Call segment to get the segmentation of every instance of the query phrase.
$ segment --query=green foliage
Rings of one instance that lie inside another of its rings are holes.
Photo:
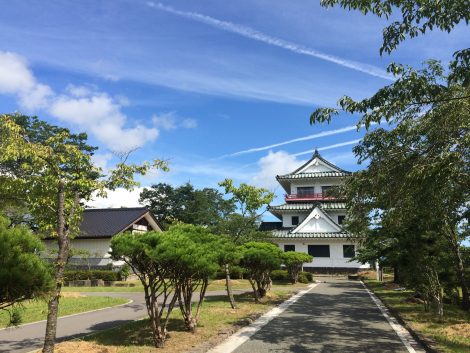
[[[258,188],[254,186],[242,183],[237,187],[233,184],[233,180],[229,179],[226,179],[218,184],[225,189],[225,194],[232,194],[231,201],[237,204],[240,212],[244,216],[256,216],[256,212],[262,207],[271,203],[275,194],[264,188]]]
[[[307,284],[313,281],[313,277],[311,273],[307,272],[301,272],[298,275],[298,279],[296,280],[300,283]]]
[[[27,208],[28,213],[32,218],[39,231],[50,236],[57,238],[59,249],[55,263],[55,289],[51,296],[43,351],[49,353],[53,351],[56,333],[57,310],[63,279],[63,275],[69,256],[69,240],[79,232],[79,226],[85,202],[91,199],[92,195],[105,196],[107,189],[113,190],[119,187],[130,189],[140,184],[134,180],[134,174],[144,174],[152,168],[167,169],[166,162],[157,160],[140,164],[126,164],[129,153],[123,154],[120,163],[105,177],[100,169],[94,166],[91,158],[96,148],[88,145],[86,134],[73,134],[67,129],[51,125],[34,117],[23,116],[18,114],[9,115],[1,114],[0,120],[0,200],[14,200],[15,204]]]
[[[162,224],[166,227],[176,222],[180,222],[189,224],[209,226],[216,224],[228,214],[234,210],[234,204],[229,200],[225,200],[220,192],[215,189],[209,188],[205,188],[200,190],[196,189],[189,183],[183,185],[175,188],[168,184],[161,183],[152,185],[150,189],[145,188],[140,195],[140,202],[144,203],[149,205],[152,212]]]
[[[34,298],[45,297],[49,291],[53,288],[52,276],[50,267],[40,258],[38,253],[43,247],[41,240],[35,236],[27,229],[21,226],[9,228],[9,222],[4,218],[0,216],[0,309],[4,309],[22,301]]]
[[[95,280],[112,281],[116,281],[121,280],[121,276],[118,272],[110,270],[66,270],[64,273],[64,281],[87,280]]]
[[[321,0],[322,6],[331,7],[337,4],[342,7],[349,10],[353,9],[358,10],[365,14],[371,13],[379,17],[392,18],[397,18],[383,30],[383,44],[380,52],[385,52],[389,53],[398,47],[400,42],[404,41],[408,35],[411,39],[425,33],[429,30],[436,28],[442,31],[450,32],[457,25],[461,22],[465,22],[468,25],[470,18],[470,7],[467,0],[440,0],[442,1],[414,0]],[[401,18],[399,18],[397,12],[401,14]]]
[[[121,267],[118,273],[121,281],[127,281],[128,278],[131,272],[131,269],[129,265],[125,264],[125,265]]]
[[[289,279],[289,275],[287,271],[288,270],[273,270],[270,276],[272,280],[282,281],[286,281]]]
[[[241,266],[245,268],[247,277],[249,280],[253,288],[253,293],[256,301],[265,296],[271,285],[271,280],[270,275],[273,270],[279,269],[282,260],[283,252],[275,244],[263,242],[248,242],[240,247],[240,249],[242,256],[240,263]]]
[[[282,259],[283,263],[286,267],[289,275],[289,279],[294,283],[300,280],[299,277],[299,273],[301,272],[303,263],[312,262],[313,258],[312,256],[306,253],[292,251],[288,251],[283,253]],[[301,282],[304,283],[306,282]]]

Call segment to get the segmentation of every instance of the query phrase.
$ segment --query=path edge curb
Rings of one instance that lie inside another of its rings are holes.
[[[396,320],[399,324],[405,328],[415,341],[417,341],[424,349],[428,353],[443,353],[442,351],[432,346],[432,345],[428,339],[418,332],[412,329],[395,309],[392,308],[381,300],[379,296],[373,292],[373,291],[365,282],[361,280],[361,282],[366,289],[375,296],[376,299],[388,310],[388,314]]]
[[[237,331],[216,346],[206,351],[206,353],[230,353],[247,341],[256,333],[273,319],[285,311],[289,306],[293,304],[304,295],[321,283],[317,282],[309,285],[307,288],[298,292],[282,303],[261,316],[249,325]]]
[[[124,306],[130,304],[134,302],[134,300],[130,299],[125,303],[124,303],[112,306],[105,307],[77,313],[67,315],[63,316],[60,316],[56,319],[59,320],[65,318],[81,315],[104,310],[112,308],[116,308],[122,306]],[[45,319],[41,320],[13,326],[2,328],[0,328],[0,331],[8,330],[12,330],[35,324],[48,321]]]

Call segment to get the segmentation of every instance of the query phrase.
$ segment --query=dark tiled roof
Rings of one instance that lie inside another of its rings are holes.
[[[336,172],[330,171],[328,172],[312,172],[293,174],[278,175],[276,178],[278,180],[302,179],[313,179],[317,178],[334,177],[342,177],[349,176],[353,173],[347,172]]]
[[[291,173],[283,175],[276,176],[277,180],[302,179],[303,178],[307,179],[312,178],[337,177],[350,176],[352,173],[343,169],[342,169],[330,162],[325,159],[319,154],[318,150],[315,151],[310,160],[309,160],[301,166]],[[320,172],[306,172],[298,173],[314,159],[317,158],[327,165],[334,169],[336,171]]]
[[[286,230],[281,230],[277,231],[273,231],[272,234],[273,238],[300,238],[298,239],[307,238],[350,238],[351,236],[349,233],[345,232],[327,232],[305,233],[291,233],[290,231]]]
[[[136,221],[149,212],[148,207],[140,207],[138,208],[118,208],[96,209],[85,209],[83,213],[83,219],[80,228],[80,233],[76,238],[104,238],[111,237],[126,229]]]
[[[269,231],[287,229],[293,229],[291,228],[286,228],[282,226],[283,222],[262,222],[260,225],[259,230],[262,231]]]
[[[316,203],[291,203],[274,206],[269,206],[268,209],[270,211],[308,211],[312,209],[317,205],[326,210],[339,209],[346,209],[346,203],[342,202],[320,202]]]

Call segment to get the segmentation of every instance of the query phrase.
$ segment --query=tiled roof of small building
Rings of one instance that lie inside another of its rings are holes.
[[[149,212],[148,207],[139,207],[137,208],[118,208],[96,209],[85,209],[83,213],[83,218],[80,227],[80,233],[76,238],[104,238],[111,237],[125,230],[135,222]],[[159,223],[154,219],[157,224]],[[150,213],[152,217],[154,216]]]

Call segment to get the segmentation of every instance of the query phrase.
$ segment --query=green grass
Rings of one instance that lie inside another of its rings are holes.
[[[94,310],[126,303],[129,299],[122,298],[100,297],[66,297],[60,299],[59,306],[59,316],[63,316],[87,311]],[[20,324],[28,323],[46,319],[47,315],[47,301],[42,300],[25,301],[18,309],[22,320]],[[0,328],[3,328],[7,326],[10,320],[9,312],[0,311]]]
[[[462,353],[466,353],[470,352],[470,313],[462,310],[455,305],[445,304],[444,311],[444,320],[440,322],[434,312],[425,312],[423,304],[415,303],[411,303],[405,300],[414,293],[411,291],[393,291],[387,283],[381,283],[374,280],[364,280],[368,287],[375,292],[390,309],[396,313],[414,330],[435,342],[435,346],[443,352]]]
[[[291,292],[287,290],[276,290],[270,292],[269,296],[260,304],[255,304],[250,294],[237,295],[236,300],[239,308],[235,310],[231,309],[225,296],[209,297],[205,299],[196,333],[192,334],[186,331],[178,307],[173,311],[168,328],[170,335],[164,348],[156,350],[153,345],[152,337],[148,320],[141,320],[126,324],[85,337],[84,339],[61,343],[58,347],[62,353],[71,353],[79,351],[119,353],[138,353],[151,352],[172,353],[185,352],[198,345],[218,338],[222,339],[226,336],[219,336],[223,333],[229,334],[240,327],[248,324],[255,318],[269,310],[289,297]]]
[[[143,287],[140,281],[129,281],[136,285],[133,287],[67,287],[63,287],[63,292],[143,292]],[[214,280],[209,284],[208,291],[225,290],[225,280]],[[251,285],[249,284],[248,280],[232,280],[232,285],[233,289],[251,289]],[[289,283],[283,282],[273,281],[273,288],[282,288],[303,287],[308,285],[306,284],[298,283],[294,286]]]

